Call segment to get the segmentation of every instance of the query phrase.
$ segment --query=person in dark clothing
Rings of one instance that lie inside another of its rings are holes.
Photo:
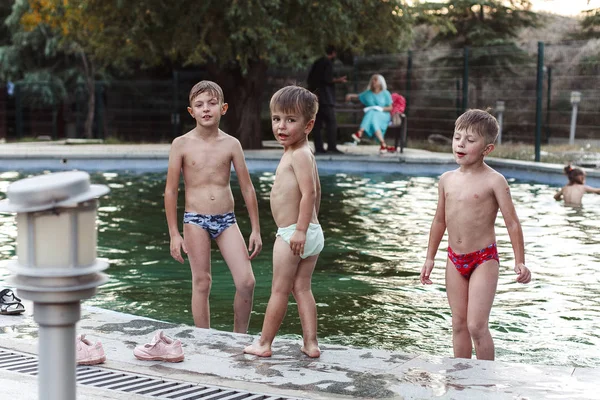
[[[347,82],[346,76],[334,78],[333,67],[333,62],[337,55],[335,47],[329,45],[326,49],[326,55],[316,60],[312,66],[307,78],[308,89],[317,95],[319,103],[319,108],[317,113],[313,131],[313,137],[316,154],[331,153],[343,153],[336,148],[337,126],[335,111],[335,83],[343,83]],[[323,140],[321,134],[323,124],[325,124],[328,144],[327,151],[323,145]]]

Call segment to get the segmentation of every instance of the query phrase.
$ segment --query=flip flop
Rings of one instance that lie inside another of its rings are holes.
[[[23,313],[25,309],[24,305],[21,303],[21,299],[15,296],[12,290],[8,289],[3,289],[5,290],[0,291],[0,315],[15,315]]]

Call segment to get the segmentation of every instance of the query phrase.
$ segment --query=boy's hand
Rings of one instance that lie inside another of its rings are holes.
[[[432,284],[432,282],[430,279],[430,274],[434,266],[434,261],[432,260],[426,260],[422,268],[420,275],[420,280],[422,284]]]
[[[173,258],[180,263],[185,263],[181,253],[181,248],[187,255],[187,249],[183,238],[180,234],[171,238],[170,247],[170,253]]]
[[[516,280],[518,283],[522,283],[525,284],[530,282],[531,280],[531,273],[529,269],[522,263],[516,265],[514,269],[517,274],[518,275]]]
[[[251,260],[254,258],[261,252],[262,248],[262,241],[261,237],[259,233],[252,232],[250,236],[249,241],[248,251],[251,252],[249,259]]]
[[[304,252],[304,248],[306,240],[306,232],[295,230],[290,240],[290,247],[294,255],[299,256],[301,256]]]

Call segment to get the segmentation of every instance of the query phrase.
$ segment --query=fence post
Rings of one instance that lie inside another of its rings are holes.
[[[359,93],[358,82],[358,68],[357,64],[358,62],[358,58],[355,54],[353,57],[353,65],[352,63],[353,71],[353,89],[354,93]],[[359,122],[357,113],[353,113],[353,123],[358,124]]]
[[[57,140],[58,138],[58,110],[59,104],[55,103],[52,107],[52,140]]]
[[[104,130],[104,85],[100,82],[95,82],[96,87],[95,91],[96,97],[95,103],[96,105],[95,116],[97,119],[97,137],[101,139],[105,139]]]
[[[463,73],[462,108],[462,112],[465,112],[468,107],[468,100],[469,78],[469,47],[465,45],[464,49],[463,62]]]
[[[179,106],[178,97],[179,87],[178,83],[179,77],[178,71],[174,70],[173,73],[173,108],[172,121],[171,119],[173,130],[173,138],[178,137],[180,132],[179,123],[180,125]]]
[[[410,49],[408,52],[407,68],[406,77],[406,92],[405,101],[406,99],[405,108],[405,115],[408,115],[410,103],[411,95],[411,90],[412,68],[412,52]]]
[[[505,102],[503,101],[497,100],[496,103],[497,120],[498,122],[499,128],[497,141],[498,145],[501,145],[502,143],[503,120],[503,114],[505,110]]]
[[[578,109],[578,105],[581,100],[581,92],[575,91],[571,91],[570,101],[572,105],[572,111],[570,128],[569,145],[575,145],[575,135],[577,115]]]
[[[542,117],[543,80],[544,72],[544,42],[538,42],[538,52],[537,75],[536,104],[536,118],[535,141],[535,161],[540,162],[541,139]]]
[[[547,94],[546,117],[546,143],[548,143],[551,135],[550,130],[550,122],[551,102],[551,94],[552,88],[551,90],[552,80],[552,67],[547,67]]]
[[[21,82],[16,82],[14,90],[15,100],[15,114],[16,136],[18,140],[22,139],[23,135],[23,121],[22,98],[21,100],[22,93],[21,86]]]
[[[83,128],[82,123],[82,105],[84,100],[81,99],[81,89],[82,85],[78,84],[75,89],[76,121],[76,131],[75,136],[78,138],[82,137]]]
[[[461,90],[460,79],[456,78],[456,96],[455,103],[456,113],[456,117],[460,116],[461,112]]]

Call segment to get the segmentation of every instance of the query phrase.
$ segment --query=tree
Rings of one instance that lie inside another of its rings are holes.
[[[580,22],[580,30],[569,35],[570,39],[589,41],[600,39],[600,8],[586,10],[581,13],[583,17]],[[596,46],[596,50],[591,50],[591,54],[587,54],[579,60],[578,70],[577,74],[588,75],[598,75],[600,68],[600,54]]]
[[[573,34],[574,38],[579,39],[587,40],[588,39],[600,39],[600,8],[595,8],[597,9],[592,9],[583,11],[582,14],[584,16],[580,23],[581,31],[574,35]]]
[[[473,68],[471,75],[475,81],[476,91],[476,106],[480,106],[481,100],[481,93],[484,79],[497,79],[505,77],[504,73],[516,73],[515,66],[530,58],[517,44],[516,40],[521,29],[528,27],[537,27],[540,23],[539,16],[530,10],[531,6],[530,0],[511,0],[507,2],[498,0],[451,0],[444,3],[427,3],[422,5],[423,10],[417,20],[425,20],[430,23],[440,19],[446,23],[438,23],[438,31],[433,40],[432,44],[446,44],[452,49],[463,49],[468,46],[473,49],[469,55],[469,67],[487,67],[484,72],[483,68]],[[457,57],[443,57],[438,60],[439,63],[449,65],[457,63]]]
[[[84,129],[84,136],[91,139],[95,108],[95,81],[98,75],[106,70],[110,66],[121,68],[127,66],[130,59],[135,56],[132,47],[121,33],[130,23],[127,15],[119,12],[126,5],[119,0],[116,8],[110,1],[92,0],[29,0],[29,9],[22,15],[20,22],[26,30],[33,31],[41,29],[50,30],[52,34],[59,38],[57,45],[59,50],[80,60],[80,68],[86,86],[88,98],[86,119]]]
[[[0,8],[4,14],[2,27],[7,34],[1,37],[5,38],[0,42],[0,81],[22,81],[27,87],[27,91],[32,95],[28,97],[28,106],[52,106],[58,104],[66,95],[65,83],[73,73],[69,66],[70,61],[58,48],[58,38],[45,26],[40,26],[35,29],[25,31],[20,23],[21,17],[28,11],[29,7],[27,0],[14,0],[10,6],[10,12],[5,8]]]
[[[330,42],[341,48],[351,48],[356,54],[364,51],[391,52],[400,50],[410,37],[411,16],[407,7],[399,0],[204,0],[200,2],[155,0],[30,0],[33,10],[32,15],[60,31],[65,43],[65,49],[80,50],[82,59],[87,58],[92,69],[115,64],[115,57],[123,66],[134,60],[142,67],[169,63],[189,67],[204,66],[223,88],[230,107],[228,131],[239,138],[244,148],[259,148],[261,144],[260,117],[261,103],[268,67],[305,68]]]

